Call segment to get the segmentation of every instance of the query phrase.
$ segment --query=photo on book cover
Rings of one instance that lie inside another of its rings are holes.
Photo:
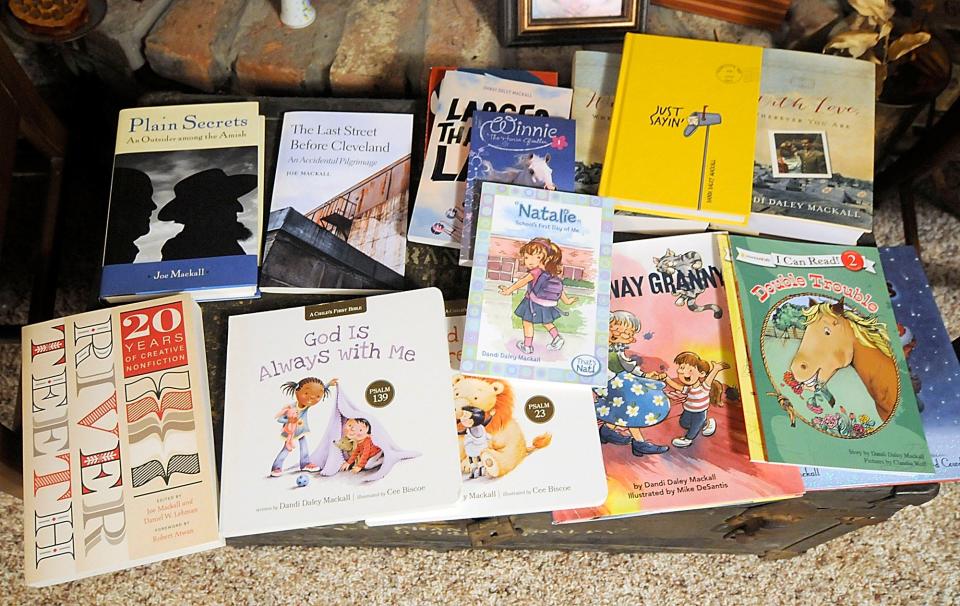
[[[258,149],[254,146],[118,154],[115,158],[104,265],[169,261],[212,257],[259,254],[258,221]]]
[[[773,176],[779,178],[831,178],[832,176],[827,136],[825,132],[797,131],[769,131],[771,156],[777,160],[773,165]]]

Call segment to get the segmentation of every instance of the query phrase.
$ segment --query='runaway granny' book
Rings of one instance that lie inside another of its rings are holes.
[[[198,300],[251,297],[257,295],[258,267],[262,221],[263,169],[263,121],[256,102],[245,102],[133,108],[122,110],[119,115],[100,292],[101,299],[113,303],[189,291]]]
[[[720,239],[724,257],[724,278],[732,288],[728,288],[751,459],[757,461],[889,472],[934,473],[879,256],[875,248],[809,244],[736,236]]]
[[[460,444],[459,462],[463,481],[460,500],[451,507],[423,511],[411,516],[366,519],[370,526],[523,514],[562,508],[591,506],[602,503],[607,494],[599,443],[596,439],[591,390],[588,386],[555,384],[512,379],[463,375],[458,372],[465,318],[463,301],[458,312],[448,316],[448,336],[454,397],[454,417],[449,420],[457,425]]]
[[[484,181],[505,183],[554,191],[574,191],[574,159],[576,124],[570,119],[476,111],[473,119],[472,140],[469,153],[464,203],[463,235],[460,253],[460,265],[472,265],[474,239],[476,231],[475,215],[480,201],[480,183]]]
[[[451,505],[458,499],[461,482],[457,460],[457,432],[450,419],[453,397],[448,373],[437,371],[449,367],[443,301],[439,289],[429,289],[230,317],[228,340],[220,524],[225,537],[357,521],[369,517]]]
[[[803,468],[804,481],[808,490],[823,490],[867,486],[955,481],[960,480],[960,367],[922,266],[912,247],[901,246],[879,249],[899,335],[908,366],[912,388],[916,394],[921,418],[935,469],[934,477],[924,474],[877,474],[811,467]]]
[[[360,294],[403,289],[404,279],[413,118],[410,114],[302,111],[284,113],[261,277],[261,289],[265,292],[294,292]]]
[[[407,238],[414,242],[455,248],[459,248],[462,234],[463,201],[467,172],[467,158],[472,135],[472,115],[476,110],[569,118],[572,93],[570,89],[520,82],[460,71],[452,71],[445,74],[441,84],[435,118],[425,159]]]
[[[613,209],[612,199],[485,182],[482,188],[461,369],[468,374],[603,386],[605,379],[608,322]]]
[[[202,322],[199,306],[187,295],[167,298],[85,313],[24,327],[22,337],[24,548],[26,584],[32,586],[51,585],[223,546],[217,515],[217,480]]]
[[[803,494],[803,486],[798,468],[750,462],[724,284],[716,234],[695,234],[614,244],[606,386],[594,390],[595,421],[602,447],[609,493],[605,503],[597,507],[554,512],[555,522],[570,522],[781,499]]]

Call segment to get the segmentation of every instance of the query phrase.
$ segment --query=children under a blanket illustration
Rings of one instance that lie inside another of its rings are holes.
[[[561,275],[562,252],[560,247],[547,238],[537,237],[524,244],[519,250],[519,255],[527,274],[509,286],[498,286],[499,294],[508,296],[526,285],[527,291],[513,313],[522,320],[523,339],[516,342],[516,347],[525,354],[533,354],[534,325],[541,324],[547,331],[552,339],[546,348],[550,350],[560,350],[564,344],[564,339],[553,322],[567,314],[558,308],[558,301],[570,306],[577,301],[577,297],[570,297],[565,293]]]
[[[343,436],[350,439],[353,443],[353,447],[347,459],[340,467],[340,471],[345,471],[349,469],[354,473],[358,473],[369,466],[371,466],[379,460],[378,456],[382,450],[374,443],[370,435],[371,427],[370,421],[364,418],[350,418],[343,426]]]
[[[283,426],[281,433],[284,443],[273,463],[270,475],[274,477],[282,475],[284,462],[289,453],[293,451],[297,443],[299,443],[300,453],[299,468],[303,471],[316,471],[320,468],[311,462],[307,437],[309,432],[308,415],[310,408],[326,398],[329,389],[337,384],[337,379],[333,379],[327,384],[317,377],[306,377],[298,381],[285,382],[280,389],[286,396],[294,398],[295,402],[285,405],[274,418]]]

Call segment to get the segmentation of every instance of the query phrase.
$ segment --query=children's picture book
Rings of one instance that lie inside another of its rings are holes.
[[[472,133],[472,119],[474,111],[510,112],[518,114],[569,118],[572,93],[571,89],[520,82],[457,70],[446,72],[440,86],[436,114],[407,236],[410,241],[459,249],[462,235],[463,202],[467,173],[467,159]]]
[[[913,247],[899,246],[878,249],[897,325],[897,329],[909,372],[910,386],[916,394],[918,407],[935,469],[935,475],[919,474],[883,474],[810,467],[803,467],[804,482],[808,490],[823,490],[883,485],[960,481],[960,371],[960,366],[921,263]]]
[[[262,225],[264,123],[257,102],[243,102],[133,108],[122,110],[119,114],[100,292],[101,300],[114,303],[190,291],[197,300],[256,297]]]
[[[571,522],[782,499],[804,494],[799,469],[749,461],[739,384],[716,234],[694,234],[613,244],[613,257],[606,386],[593,389],[596,426],[602,446],[609,494],[603,505],[553,513],[555,522]]]
[[[403,289],[404,281],[413,120],[412,114],[388,113],[298,111],[284,114],[267,234],[260,288],[265,292],[360,294]]]
[[[367,517],[452,505],[458,498],[461,484],[456,427],[450,420],[453,398],[449,373],[436,371],[449,367],[443,301],[439,290],[431,288],[365,298],[230,317],[227,359],[220,525],[227,537],[362,520]]]
[[[752,170],[749,160],[753,155],[757,119],[756,111],[760,85],[762,51],[759,47],[628,33],[625,42],[608,142],[598,194],[618,198],[617,208],[674,217],[738,225],[746,224],[750,210]]]
[[[459,461],[463,480],[460,499],[453,506],[423,511],[403,517],[391,516],[365,520],[371,526],[438,521],[540,512],[560,508],[595,506],[603,502],[607,493],[599,442],[596,437],[591,389],[581,385],[559,385],[550,383],[459,374],[459,360],[462,354],[466,301],[451,302],[447,309],[447,326],[454,398],[452,423],[456,423],[460,444]]]
[[[36,587],[69,581],[223,546],[217,520],[217,480],[202,321],[199,307],[187,294],[70,316],[24,327],[22,337],[24,572],[27,585]]]
[[[613,206],[612,199],[502,184],[483,183],[471,280],[461,370],[468,374],[603,386],[604,381],[610,280]]]
[[[484,181],[505,183],[554,191],[574,191],[574,157],[576,126],[571,119],[476,111],[473,118],[472,139],[469,153],[464,201],[463,235],[460,252],[460,265],[468,266],[472,265],[474,237],[476,232],[475,215],[480,201],[480,183]]]
[[[766,48],[763,56],[753,172],[753,203],[749,231],[817,241],[854,244],[861,235],[872,231],[873,203],[875,68],[863,61],[843,57]]]
[[[720,241],[724,251],[724,273],[730,305],[751,460],[788,464],[887,472],[934,473],[881,262],[876,248],[797,243],[732,235]]]
[[[608,140],[622,54],[595,51],[575,51],[574,56],[572,74],[573,95],[571,117],[576,122],[576,192],[592,195],[597,195],[603,162]]]

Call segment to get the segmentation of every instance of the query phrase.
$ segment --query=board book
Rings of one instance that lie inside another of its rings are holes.
[[[803,485],[797,468],[750,462],[731,330],[716,234],[696,234],[614,243],[606,386],[594,390],[595,421],[602,447],[609,495],[601,506],[554,512],[554,521],[563,523],[782,499],[803,494]]]
[[[223,546],[217,523],[217,479],[201,312],[190,296],[182,295],[71,316],[25,327],[22,334],[24,529],[24,569],[27,586],[40,586],[69,581]]]
[[[612,199],[492,183],[484,183],[482,188],[461,370],[470,374],[601,386],[604,382],[606,349],[613,211]]]
[[[467,167],[467,177],[464,198],[463,234],[460,251],[460,265],[468,266],[472,265],[474,240],[476,232],[476,212],[479,206],[481,182],[505,183],[554,191],[574,191],[574,154],[576,134],[574,121],[560,118],[478,111],[474,113],[472,135]]]
[[[242,102],[132,108],[119,113],[100,291],[101,300],[116,303],[188,291],[198,300],[256,297],[262,229],[264,123],[257,102]]]
[[[869,486],[956,481],[960,478],[960,380],[960,366],[921,263],[913,247],[900,246],[878,249],[887,283],[901,344],[906,358],[911,386],[916,394],[919,411],[935,469],[935,475],[870,473],[811,467],[803,467],[804,482],[808,490],[828,490]]]
[[[810,244],[737,236],[721,239],[729,299],[751,460],[868,471],[934,473],[878,253],[874,248]]]
[[[230,317],[227,357],[220,528],[227,537],[362,520],[368,517],[450,505],[458,499],[460,487],[456,428],[450,420],[452,393],[449,375],[436,369],[449,367],[443,301],[439,290],[432,288],[366,298]]]
[[[411,114],[389,113],[301,111],[284,113],[270,212],[261,291],[266,292],[345,294],[362,294],[399,290],[404,282],[413,118]],[[310,230],[295,230],[297,254],[289,255],[289,248],[275,246],[272,235],[283,223],[298,220]]]
[[[367,518],[366,523],[371,526],[525,514],[561,508],[592,506],[602,503],[607,494],[599,443],[596,436],[590,387],[459,374],[459,361],[462,351],[466,301],[448,304],[447,326],[454,398],[452,423],[456,423],[460,442],[459,462],[463,479],[460,499],[452,506],[401,517]]]

